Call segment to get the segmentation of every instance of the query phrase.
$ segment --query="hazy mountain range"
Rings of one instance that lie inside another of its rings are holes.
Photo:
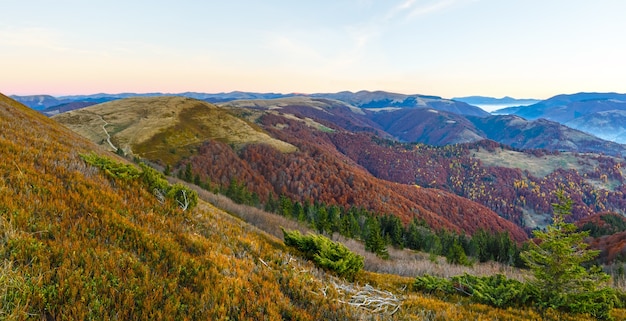
[[[192,98],[214,103],[221,103],[240,100],[266,100],[298,97],[321,98],[339,101],[353,107],[369,111],[386,111],[370,118],[372,120],[378,119],[384,123],[392,136],[405,141],[414,141],[438,145],[473,141],[488,138],[513,146],[528,148],[543,148],[561,150],[575,150],[584,145],[579,151],[584,152],[591,151],[588,147],[595,144],[594,151],[602,151],[614,155],[620,154],[622,147],[598,141],[563,128],[556,129],[534,130],[534,132],[569,132],[565,137],[578,136],[574,141],[557,143],[553,139],[528,145],[523,137],[527,131],[518,136],[513,140],[497,139],[498,135],[509,137],[513,134],[504,132],[495,135],[496,130],[509,131],[504,127],[491,127],[486,132],[479,126],[491,126],[484,122],[461,120],[466,116],[486,117],[491,114],[472,104],[496,106],[500,104],[533,104],[526,106],[516,106],[497,110],[491,113],[497,115],[513,114],[521,117],[528,121],[532,121],[542,118],[553,122],[528,123],[524,128],[549,126],[554,127],[557,123],[612,142],[626,143],[626,124],[623,120],[623,112],[626,108],[626,95],[613,93],[582,93],[570,95],[559,95],[543,101],[528,99],[516,99],[509,97],[497,98],[474,96],[445,99],[437,96],[400,94],[381,91],[370,91],[306,94],[253,93],[234,91],[236,92],[214,94],[187,92],[174,95]],[[155,93],[141,94],[124,93],[120,94],[101,94],[55,97],[47,95],[21,96],[11,97],[49,116],[68,111],[104,102],[131,97],[148,97],[171,96],[173,94]],[[413,111],[409,109],[429,109],[445,113],[434,118],[434,114],[426,114],[424,110]],[[507,124],[506,118],[488,118],[499,125]],[[446,139],[439,133],[447,132]],[[516,132],[521,129],[510,129]]]
[[[626,122],[624,122],[623,113],[626,109],[626,94],[612,93],[579,93],[568,95],[559,95],[529,106],[505,108],[494,112],[500,114],[514,114],[529,120],[533,120],[542,118],[560,123],[573,128],[592,134],[601,138],[623,144],[626,143]]]
[[[522,106],[534,104],[539,102],[542,100],[534,99],[518,99],[511,97],[507,96],[500,98],[489,97],[483,96],[468,96],[464,97],[456,97],[451,99],[463,102],[473,105],[477,106],[484,105],[499,105],[518,106]]]

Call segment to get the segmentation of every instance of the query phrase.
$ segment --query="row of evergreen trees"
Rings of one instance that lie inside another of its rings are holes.
[[[274,196],[271,192],[266,203],[262,204],[257,194],[249,191],[244,184],[232,179],[227,187],[215,188],[213,192],[218,192],[230,198],[236,203],[259,207],[263,205],[264,210],[308,224],[320,234],[327,235],[338,233],[343,236],[363,241],[367,250],[383,258],[388,258],[387,246],[401,249],[406,248],[427,252],[433,255],[445,255],[449,263],[468,265],[475,261],[495,261],[511,265],[521,266],[523,264],[519,257],[520,249],[506,232],[493,233],[489,231],[479,230],[471,237],[443,230],[432,231],[424,221],[415,219],[406,225],[395,215],[379,215],[364,209],[355,207],[347,208],[326,204],[294,201],[285,195]],[[191,165],[189,164],[177,174],[180,178],[211,191],[211,184],[200,180],[199,175],[193,175]]]
[[[433,231],[424,221],[415,219],[406,225],[395,215],[379,215],[361,208],[354,207],[347,209],[332,205],[316,203],[310,204],[291,201],[288,197],[282,195],[275,199],[270,196],[270,200],[265,204],[265,210],[305,222],[316,229],[321,234],[330,235],[337,233],[349,238],[364,240],[366,250],[373,252],[384,258],[388,257],[387,246],[392,246],[399,249],[406,248],[423,251],[436,255],[445,255],[450,263],[470,265],[472,261],[469,256],[480,262],[495,261],[511,265],[523,265],[519,257],[520,249],[507,232],[494,233],[480,229],[471,237],[450,232],[445,230]]]

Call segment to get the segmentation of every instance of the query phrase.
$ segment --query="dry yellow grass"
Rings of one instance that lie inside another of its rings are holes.
[[[347,306],[348,299],[332,286],[333,282],[345,283],[320,271],[288,250],[279,239],[261,232],[217,207],[203,202],[192,212],[182,212],[159,203],[150,193],[133,184],[109,180],[97,170],[84,164],[77,154],[94,149],[92,145],[23,106],[16,113],[14,107],[3,103],[0,95],[0,160],[0,243],[3,257],[0,267],[0,319],[77,319],[222,320],[226,319],[369,320],[535,320],[538,314],[528,309],[495,309],[482,305],[469,303],[461,298],[441,298],[410,292],[411,277],[365,272],[354,286],[362,286],[367,283],[403,297],[403,305],[393,316],[376,314]],[[561,320],[586,320],[581,316],[562,316]],[[624,319],[624,310],[614,310],[615,319]]]
[[[510,278],[524,281],[531,277],[527,271],[493,262],[478,263],[471,267],[448,264],[442,256],[433,261],[427,253],[389,248],[390,260],[382,260],[372,253],[365,251],[363,243],[336,235],[332,238],[342,243],[356,253],[365,257],[365,270],[358,274],[354,284],[359,285],[369,284],[380,290],[388,291],[402,300],[401,308],[393,315],[370,316],[374,319],[407,320],[590,320],[587,315],[572,315],[549,311],[543,319],[537,310],[530,308],[513,308],[501,309],[471,302],[468,298],[457,295],[436,296],[412,291],[412,285],[416,276],[427,274],[442,277],[449,277],[466,274],[484,276],[503,274]],[[306,233],[313,231],[300,223],[272,213],[268,213],[256,208],[234,203],[224,196],[197,189],[203,199],[237,216],[253,226],[248,229],[261,233],[266,232],[269,239],[281,240],[282,236],[281,226],[291,230],[296,229]],[[626,309],[613,309],[612,314],[615,320],[626,320]],[[324,275],[309,268],[307,273],[313,273],[319,277]]]
[[[581,165],[578,161],[579,159],[570,153],[562,153],[559,155],[546,155],[539,157],[524,153],[510,150],[501,150],[497,149],[493,152],[490,152],[485,149],[478,151],[472,151],[472,154],[483,162],[486,166],[500,166],[520,169],[529,171],[534,176],[539,177],[543,177],[549,174],[558,168],[569,169],[575,169],[579,171],[583,171],[592,170],[594,165],[594,161],[589,165]]]
[[[482,161],[485,166],[496,166],[514,168],[518,168],[531,174],[536,177],[544,177],[558,169],[574,169],[581,173],[592,172],[598,163],[595,159],[589,158],[582,159],[581,157],[568,152],[564,152],[557,155],[546,155],[539,157],[525,153],[509,150],[503,150],[497,149],[492,152],[482,149],[479,151],[472,151],[472,155]],[[609,190],[613,190],[619,183],[610,180],[606,182],[588,179],[589,182],[598,188],[603,188]]]
[[[318,99],[302,96],[295,96],[297,97],[292,97],[276,99],[243,100],[238,100],[220,104],[223,105],[237,108],[240,107],[252,108],[275,109],[280,109],[287,106],[306,106],[320,110],[331,108],[334,105],[340,105],[348,108],[353,112],[357,114],[364,114],[363,110],[341,101],[326,99]]]
[[[294,146],[274,138],[244,120],[234,116],[224,109],[202,101],[181,97],[140,97],[113,101],[57,115],[54,119],[93,141],[114,150],[107,141],[107,133],[114,147],[122,148],[127,153],[153,160],[159,160],[166,163],[172,163],[190,154],[193,149],[210,139],[215,139],[238,146],[253,143],[263,143],[271,145],[284,152],[291,152],[297,150]]]

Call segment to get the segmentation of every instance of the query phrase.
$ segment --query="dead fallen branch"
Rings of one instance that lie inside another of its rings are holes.
[[[360,288],[356,286],[347,284],[339,284],[332,282],[338,292],[347,298],[347,300],[340,300],[340,302],[364,309],[373,314],[382,314],[393,315],[399,310],[402,304],[402,300],[392,293],[388,291],[384,291],[376,289],[370,285],[366,285]]]

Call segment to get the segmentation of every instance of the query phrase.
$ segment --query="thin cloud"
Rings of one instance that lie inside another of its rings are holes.
[[[0,44],[9,47],[22,47],[44,49],[59,51],[63,51],[67,49],[59,43],[59,34],[51,30],[42,28],[6,28],[1,30],[0,31]]]
[[[387,10],[383,10],[358,23],[343,26],[341,33],[334,34],[318,30],[314,32],[304,32],[300,34],[292,32],[286,34],[282,32],[270,36],[267,43],[270,48],[284,58],[283,63],[305,62],[309,65],[314,64],[320,68],[339,69],[351,68],[376,53],[375,43],[380,39],[395,25],[405,23],[418,17],[439,12],[472,0],[402,0],[388,6]],[[326,43],[333,40],[336,44],[332,50],[321,51],[320,43]],[[364,0],[360,0],[358,5],[369,5]]]
[[[383,20],[388,21],[403,17],[407,20],[411,20],[420,17],[440,12],[458,5],[464,2],[475,1],[477,0],[430,0],[425,1],[411,0],[404,0],[390,9],[385,16]]]
[[[405,0],[400,3],[389,10],[387,14],[385,15],[384,20],[387,21],[391,20],[402,14],[404,12],[411,9],[415,4],[416,0]]]
[[[414,18],[438,12],[454,6],[460,2],[457,0],[441,0],[421,5],[416,5],[411,8],[409,13],[407,17],[410,18]]]
[[[309,42],[306,36],[299,36],[303,39],[297,40],[295,35],[289,35],[278,34],[274,35],[271,35],[268,45],[272,50],[280,55],[284,59],[283,62],[295,61],[299,62],[316,63],[322,63],[324,59],[323,55],[317,50],[315,44]]]

